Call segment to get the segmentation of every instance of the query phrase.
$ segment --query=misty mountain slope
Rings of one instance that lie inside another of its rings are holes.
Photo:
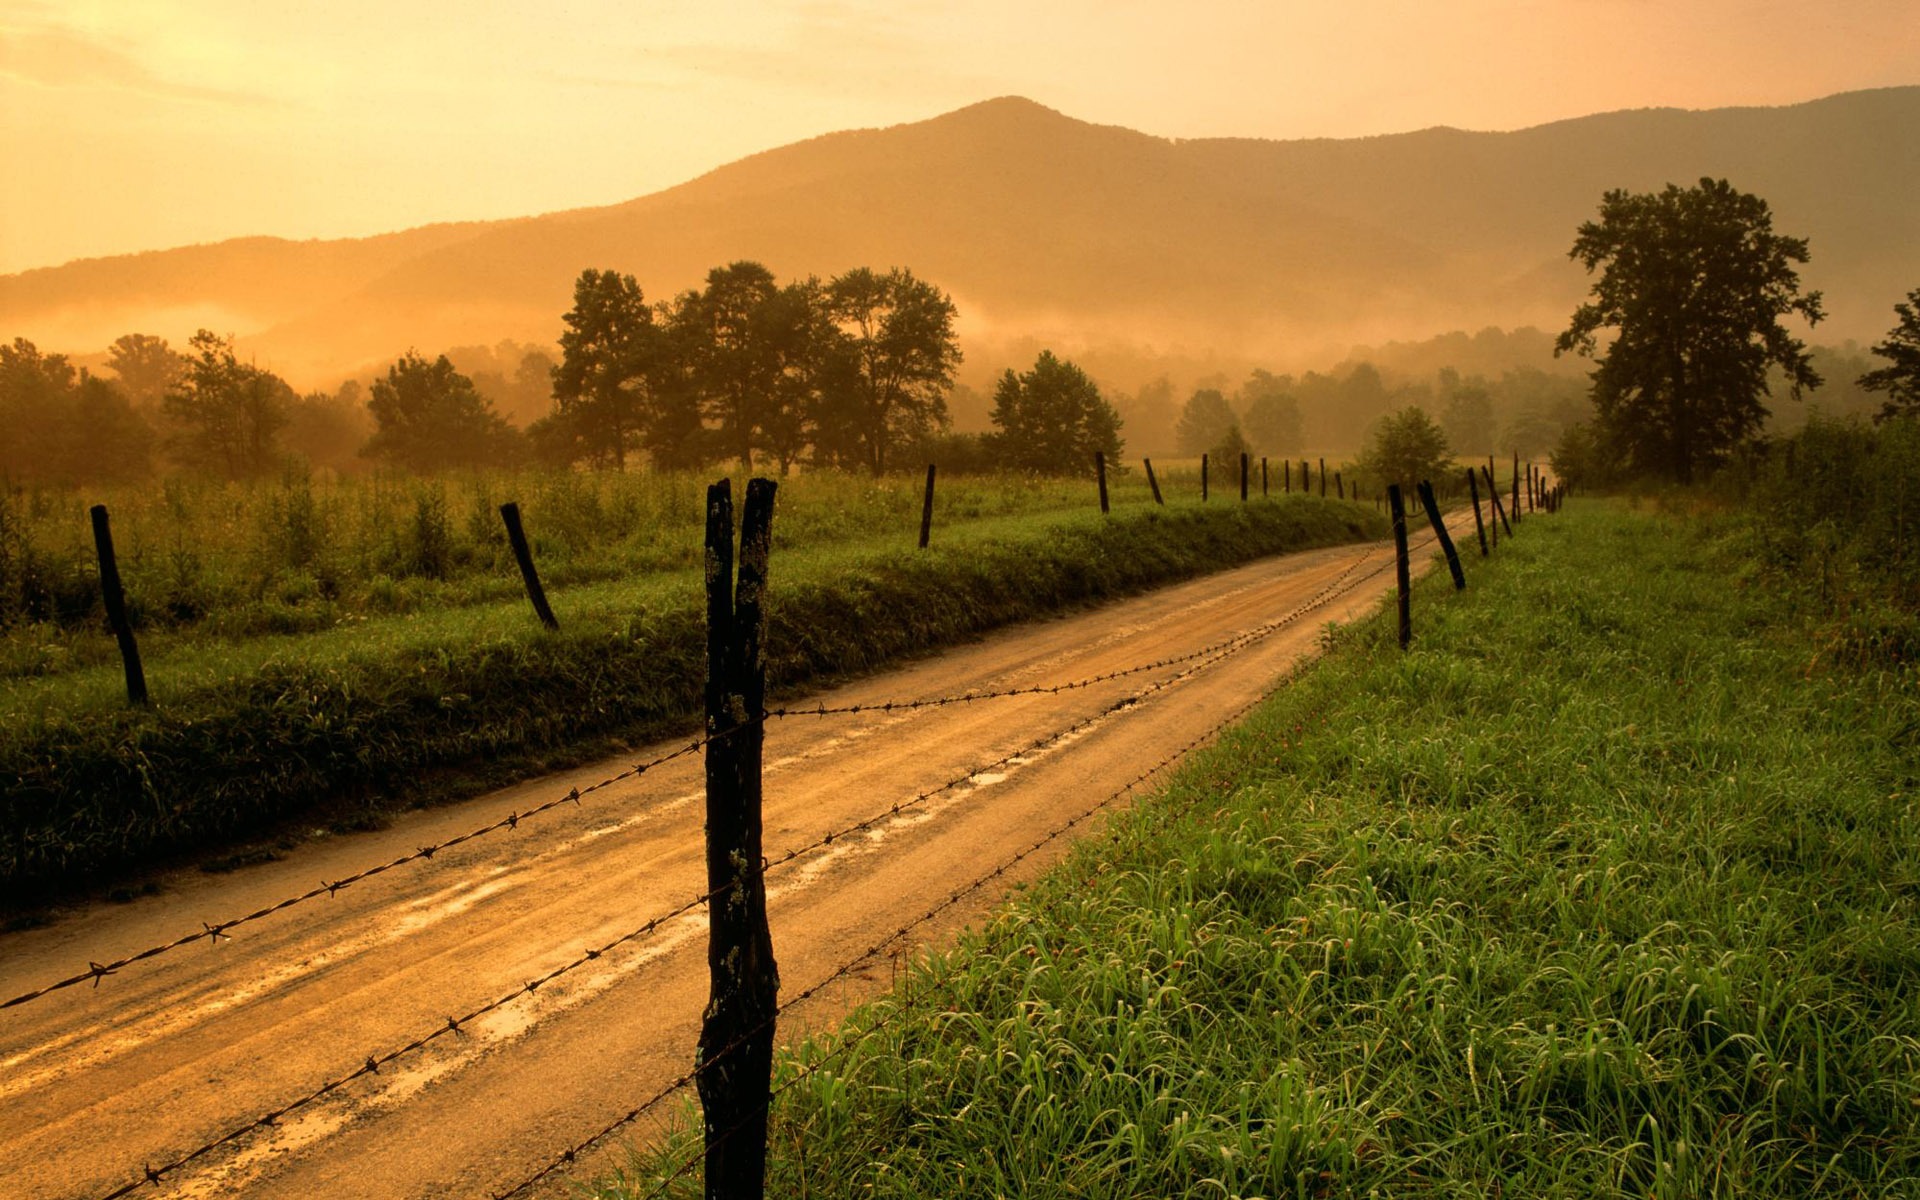
[[[1891,304],[1920,281],[1920,87],[1852,93],[1785,108],[1612,112],[1505,134],[1439,129],[1343,141],[1173,140],[1077,121],[1020,98],[995,99],[915,124],[826,135],[749,157],[676,187],[617,205],[479,225],[434,227],[355,243],[240,243],[77,264],[0,280],[0,332],[32,337],[78,296],[96,297],[94,343],[54,347],[93,350],[117,333],[141,328],[178,338],[191,330],[155,326],[183,297],[236,313],[249,347],[286,371],[313,376],[381,361],[406,348],[554,337],[583,266],[630,271],[656,299],[697,283],[711,266],[757,258],[782,277],[904,264],[954,293],[970,340],[1023,337],[1176,343],[1272,356],[1284,365],[1289,347],[1424,336],[1448,328],[1563,323],[1587,281],[1565,252],[1608,188],[1648,190],[1713,174],[1769,199],[1781,230],[1811,239],[1807,285],[1824,289],[1833,319],[1821,336],[1875,338],[1890,324]]]

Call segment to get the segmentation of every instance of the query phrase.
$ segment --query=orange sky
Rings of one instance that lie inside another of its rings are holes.
[[[511,216],[630,199],[755,151],[832,130],[922,119],[987,97],[1018,93],[1083,119],[1169,136],[1347,137],[1437,125],[1498,130],[1624,107],[1789,103],[1856,88],[1920,83],[1920,0],[1241,0],[922,3],[908,0],[776,4],[670,0],[58,0],[0,0],[0,273],[98,255],[259,233],[304,237],[375,233],[438,220]]]

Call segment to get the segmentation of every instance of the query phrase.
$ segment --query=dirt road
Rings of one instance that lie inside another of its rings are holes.
[[[697,907],[527,993],[523,985],[683,904],[703,887],[701,762],[692,754],[505,829],[201,942],[0,1013],[0,1193],[13,1200],[106,1196],[157,1167],[430,1033],[442,1035],[133,1192],[152,1197],[492,1197],[689,1067],[705,996],[704,911]],[[1311,612],[1236,649],[1067,691],[923,708],[777,720],[768,724],[765,828],[770,859],[880,813],[885,819],[782,864],[769,876],[770,916],[785,994],[798,993],[937,900],[1216,727],[1315,647],[1322,625],[1367,611],[1392,584],[1391,550],[1372,544],[1273,559],[1060,620],[1031,624],[806,701],[844,706],[1068,682],[1181,654],[1260,628],[1310,602]],[[601,780],[671,745],[404,818],[384,832],[315,841],[279,861],[224,876],[181,873],[159,895],[75,914],[47,927],[0,937],[0,999],[260,907]],[[889,979],[884,956],[794,1011],[782,1031],[820,1023]],[[937,941],[1061,852],[1065,839],[915,933]],[[519,990],[521,994],[452,1032],[447,1019]],[[892,813],[890,806],[963,780]]]

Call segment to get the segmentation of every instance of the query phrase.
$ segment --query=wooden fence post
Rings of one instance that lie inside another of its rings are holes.
[[[1511,538],[1512,528],[1503,508],[1498,489],[1493,482],[1490,470],[1486,475],[1490,493],[1490,503],[1500,526],[1496,528],[1493,541],[1496,548],[1498,543],[1499,530],[1503,527],[1507,535]]]
[[[1337,498],[1344,501],[1346,497],[1342,476],[1340,472],[1336,470],[1334,477]]]
[[[1318,459],[1319,467],[1319,495],[1323,500],[1327,494],[1327,475],[1324,457]]]
[[[1464,571],[1455,546],[1442,518],[1433,489],[1429,481],[1421,480],[1417,486],[1417,492],[1427,516],[1446,557],[1456,590],[1463,590],[1466,586]]]
[[[1520,464],[1516,451],[1513,455],[1511,487],[1512,491],[1511,515],[1513,521],[1518,521],[1522,518]]]
[[[527,595],[538,619],[550,630],[557,630],[560,626],[548,603],[531,554],[530,546],[524,532],[517,502],[502,503],[499,509],[512,551],[521,574]]]
[[[1283,462],[1283,488],[1285,494],[1291,494],[1291,461],[1290,459]]]
[[[1407,531],[1404,506],[1400,486],[1396,483],[1389,485],[1387,494],[1395,545],[1398,612],[1398,633],[1399,645],[1404,650],[1409,646],[1411,635],[1410,602],[1410,578]]]
[[[1478,482],[1473,468],[1466,468],[1466,475],[1475,519],[1477,536],[1483,557],[1487,557],[1489,553],[1487,534],[1481,511]]]
[[[1247,502],[1249,494],[1250,457],[1244,450],[1240,455],[1240,499],[1243,504]]]
[[[708,1200],[756,1200],[764,1194],[766,1136],[779,978],[767,922],[762,862],[761,773],[763,747],[765,595],[775,483],[757,478],[749,482],[743,508],[737,588],[734,577],[731,481],[719,480],[708,488],[705,568],[708,614],[706,867],[708,885],[710,998],[700,1033],[698,1091],[702,1103],[705,1146],[705,1194]]]
[[[936,464],[929,463],[926,470],[923,504],[918,543],[918,548],[923,550],[929,547],[934,508],[936,473]]]
[[[1109,498],[1106,469],[1103,451],[1094,451],[1094,458],[1098,483],[1098,490],[1100,509],[1103,514],[1109,514]]]
[[[1165,505],[1151,462],[1150,458],[1144,458],[1143,462],[1153,498],[1156,505]]]
[[[1262,494],[1263,498],[1269,495],[1268,476],[1268,460],[1266,456],[1261,456],[1261,474]]]
[[[108,511],[102,504],[89,509],[98,559],[103,600],[110,627],[116,639],[122,657],[127,695],[130,704],[142,706],[150,703],[141,660],[125,605],[125,599],[110,530]]]
[[[1208,500],[1209,492],[1209,455],[1204,453],[1201,457],[1201,474],[1202,496],[1203,503]]]

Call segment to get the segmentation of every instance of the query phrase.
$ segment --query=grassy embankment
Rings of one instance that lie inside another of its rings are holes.
[[[500,480],[414,485],[380,509],[368,484],[316,496],[305,483],[293,490],[316,508],[305,566],[291,567],[284,553],[287,494],[213,490],[202,508],[125,504],[122,574],[137,605],[181,553],[193,558],[191,595],[224,597],[220,604],[149,605],[142,635],[154,708],[128,711],[109,637],[81,620],[17,622],[10,632],[12,671],[0,681],[0,774],[12,779],[0,804],[0,893],[29,899],[61,880],[109,875],[168,852],[214,848],[317,810],[336,822],[587,756],[695,723],[704,658],[699,581],[702,481],[630,478],[521,480],[549,499],[570,494],[594,519],[561,520],[562,506],[523,503],[562,629],[547,633],[532,619],[491,511],[505,489]],[[1158,508],[1137,476],[1116,482],[1114,515],[1100,516],[1090,481],[968,480],[942,485],[933,550],[916,552],[920,481],[811,475],[783,487],[777,511],[770,667],[776,689],[857,672],[1006,624],[1278,552],[1382,535],[1385,526],[1370,509],[1296,497],[1243,506],[1176,494]],[[431,521],[444,570],[399,581],[381,571],[421,538],[407,514],[445,514],[451,492],[472,513],[464,533]],[[82,552],[43,543],[31,550],[44,565]],[[176,545],[165,531],[178,525],[193,535]],[[78,500],[67,523],[86,528]]]
[[[781,1056],[770,1193],[786,1196],[1911,1196],[1920,1191],[1920,706],[1912,662],[1824,653],[1834,615],[1819,595],[1758,574],[1724,529],[1583,501],[1524,527],[1455,599],[1440,573],[1418,585],[1415,648],[1402,656],[1384,619],[1356,626],[1332,654],[996,917],[826,1035]],[[683,1133],[598,1194],[641,1197],[696,1144]]]

